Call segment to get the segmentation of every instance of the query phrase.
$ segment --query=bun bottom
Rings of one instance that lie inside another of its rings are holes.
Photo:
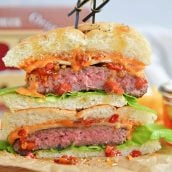
[[[52,151],[46,150],[40,150],[36,152],[36,157],[39,159],[45,158],[46,159],[54,159],[58,157],[60,157],[64,155],[78,157],[82,158],[95,157],[105,157],[105,155],[104,150],[98,151],[91,151],[73,150],[68,149],[61,152],[57,152],[50,150]],[[150,154],[156,152],[161,149],[161,145],[159,141],[155,140],[156,141],[152,141],[146,142],[146,143],[139,146],[131,146],[123,149],[119,149],[121,153],[122,156],[126,156],[130,155],[130,154],[133,150],[137,150],[141,152],[141,156],[142,155]]]
[[[78,159],[78,163],[75,165],[65,165],[54,163],[54,160],[39,159],[27,157],[20,156],[2,151],[0,151],[0,170],[1,172],[14,171],[14,167],[17,172],[20,171],[26,171],[26,169],[29,169],[29,171],[34,171],[51,172],[55,171],[66,172],[86,172],[90,171],[97,172],[116,172],[120,171],[125,172],[140,171],[144,172],[145,171],[150,171],[155,172],[160,171],[171,172],[172,166],[172,151],[171,147],[164,146],[163,150],[153,154],[149,155],[142,156],[137,158],[133,158],[133,159],[129,161],[126,157],[104,158],[106,157],[80,158]]]

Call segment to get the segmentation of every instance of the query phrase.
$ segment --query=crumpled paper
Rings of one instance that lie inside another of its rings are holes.
[[[88,171],[101,172],[115,172],[113,171],[122,172],[171,172],[172,170],[172,147],[164,147],[162,150],[156,153],[149,155],[143,156],[129,160],[126,158],[100,158],[80,159],[78,164],[76,165],[62,165],[54,163],[52,160],[42,160],[34,159],[23,157],[16,155],[10,154],[6,152],[0,152],[0,170],[1,172],[26,171],[30,172],[30,170],[32,171],[53,172],[80,172],[80,171],[84,172]]]

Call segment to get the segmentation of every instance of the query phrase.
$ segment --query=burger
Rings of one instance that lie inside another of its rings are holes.
[[[71,27],[60,28],[25,39],[9,51],[3,59],[6,66],[15,67],[22,69],[26,72],[26,85],[13,88],[0,89],[0,96],[4,103],[9,107],[10,111],[4,114],[2,121],[2,129],[3,137],[0,143],[0,150],[4,150],[22,155],[32,154],[37,158],[55,158],[63,156],[86,157],[99,157],[130,156],[135,157],[146,154],[152,153],[161,149],[160,137],[168,141],[172,141],[172,131],[154,123],[157,118],[156,112],[139,104],[136,99],[141,97],[147,92],[148,82],[145,76],[144,71],[145,67],[150,64],[151,58],[151,52],[149,44],[142,35],[132,28],[121,24],[111,23],[101,23],[91,24],[88,23],[79,25],[78,29]]]

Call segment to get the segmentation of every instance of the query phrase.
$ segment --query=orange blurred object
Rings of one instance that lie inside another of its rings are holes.
[[[169,104],[164,104],[164,113],[163,118],[165,126],[167,126],[167,127],[172,129],[172,103],[171,105]]]
[[[149,94],[144,95],[143,97],[138,100],[140,104],[144,105],[145,106],[149,107],[157,112],[158,116],[158,122],[162,122],[163,118],[163,99],[161,94],[158,90],[157,87],[152,87],[151,93]]]

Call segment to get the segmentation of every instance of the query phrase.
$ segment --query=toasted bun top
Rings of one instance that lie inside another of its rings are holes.
[[[120,54],[123,57],[127,58],[131,58],[146,65],[148,65],[150,62],[151,51],[148,43],[143,36],[132,28],[121,24],[111,23],[98,23],[94,24],[87,23],[78,26],[80,27],[77,29],[70,27],[61,28],[43,33],[27,38],[11,49],[3,59],[6,66],[12,66],[22,68],[24,69],[24,64],[29,65],[28,59],[32,59],[31,65],[34,61],[44,61],[49,59],[49,61],[56,61],[62,64],[66,64],[71,65],[73,60],[73,56],[77,57],[79,53],[80,54],[89,54],[89,65],[90,65],[102,62],[110,62],[115,61],[115,56]]]

